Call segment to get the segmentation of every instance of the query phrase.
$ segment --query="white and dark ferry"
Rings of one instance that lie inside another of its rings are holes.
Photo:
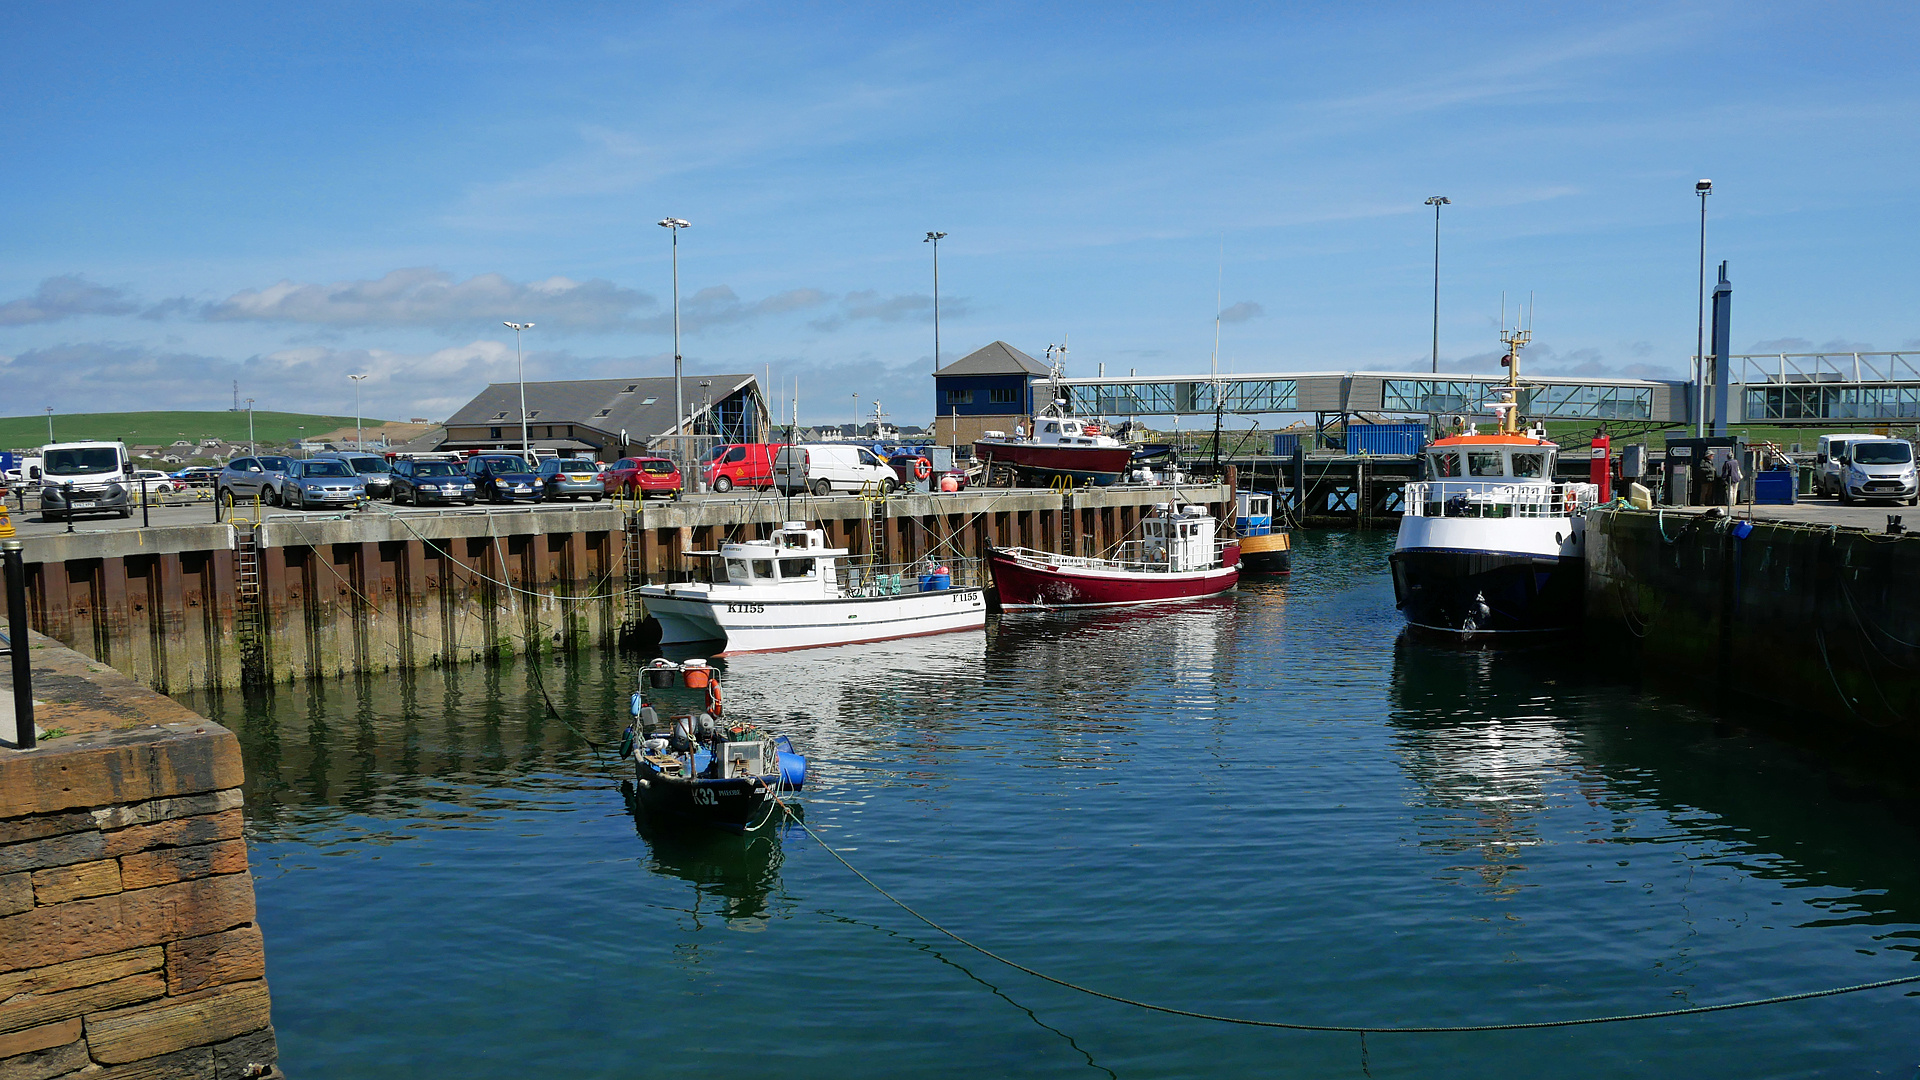
[[[1583,616],[1586,510],[1596,502],[1597,488],[1589,483],[1558,483],[1554,479],[1558,445],[1546,439],[1543,427],[1522,430],[1518,424],[1519,354],[1530,333],[1518,330],[1501,335],[1508,348],[1509,382],[1495,389],[1496,432],[1482,435],[1470,424],[1464,433],[1435,440],[1425,451],[1427,480],[1406,485],[1404,512],[1391,562],[1397,605],[1413,627],[1463,638],[1562,631],[1577,627]]]

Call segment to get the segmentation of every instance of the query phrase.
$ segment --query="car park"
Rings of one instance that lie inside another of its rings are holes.
[[[281,489],[294,459],[276,454],[232,459],[215,478],[216,498],[226,506],[255,501],[269,505],[280,505]]]
[[[335,459],[346,462],[353,471],[363,479],[368,498],[387,499],[390,489],[390,465],[384,457],[373,453],[333,451],[315,455],[311,460]]]
[[[711,491],[724,494],[736,487],[763,489],[771,488],[774,482],[773,469],[775,457],[781,444],[748,444],[723,445],[715,448],[705,469],[705,481]]]
[[[605,487],[600,478],[600,471],[592,461],[575,458],[545,458],[540,462],[539,473],[546,498],[550,500],[589,498],[597,502],[606,496]]]
[[[442,460],[412,460],[402,458],[391,465],[389,498],[394,504],[408,503],[423,505],[436,503],[472,505],[476,500],[476,484],[460,463]]]
[[[603,489],[607,494],[641,498],[651,495],[677,496],[683,488],[682,476],[673,462],[665,457],[648,457],[620,458],[602,474]]]
[[[483,453],[471,457],[467,464],[469,474],[475,484],[477,497],[498,503],[517,501],[540,501],[544,492],[538,473],[528,467],[526,460],[517,454]]]
[[[364,481],[347,462],[334,458],[314,458],[294,461],[285,474],[281,492],[283,504],[289,508],[336,507],[355,507],[368,496]]]
[[[1869,437],[1851,441],[1840,455],[1839,498],[1844,505],[1866,500],[1883,500],[1920,506],[1920,475],[1916,475],[1916,466],[1912,444],[1904,440],[1881,437]]]

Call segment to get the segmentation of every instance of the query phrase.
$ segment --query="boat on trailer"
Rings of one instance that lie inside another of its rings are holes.
[[[704,580],[647,586],[637,590],[649,615],[660,625],[662,646],[724,641],[723,655],[848,644],[978,629],[985,624],[986,602],[979,559],[877,566],[849,558],[849,550],[827,547],[825,532],[790,520],[765,539],[723,544],[717,551],[688,552],[687,557],[702,561]]]
[[[1413,628],[1468,640],[1564,631],[1578,626],[1584,614],[1585,511],[1597,502],[1598,488],[1590,483],[1558,483],[1554,479],[1558,445],[1546,439],[1542,426],[1523,430],[1518,423],[1519,353],[1530,333],[1518,329],[1501,334],[1508,349],[1509,382],[1494,388],[1497,431],[1483,435],[1471,424],[1460,434],[1437,439],[1424,451],[1427,479],[1405,485],[1403,514],[1390,563],[1397,605]]]
[[[1238,541],[1218,539],[1218,524],[1204,506],[1160,504],[1141,523],[1141,539],[1127,542],[1109,558],[1071,556],[1021,547],[988,549],[987,560],[998,605],[1004,610],[1115,606],[1165,602],[1217,595],[1234,589],[1240,574]]]
[[[1011,438],[1005,431],[986,431],[973,444],[974,457],[984,463],[983,481],[991,485],[996,467],[1011,471],[1016,484],[1046,486],[1055,484],[1109,486],[1121,480],[1131,466],[1136,448],[1106,432],[1097,420],[1072,414],[1061,382],[1065,369],[1056,361],[1051,371],[1049,403],[1031,418],[1031,430],[1016,432]],[[1050,359],[1059,347],[1049,347]]]
[[[786,736],[769,735],[751,723],[725,718],[718,675],[703,659],[673,662],[658,658],[641,672],[641,686],[631,697],[632,722],[623,739],[623,755],[634,759],[636,799],[651,816],[738,833],[752,832],[766,825],[778,810],[778,794],[803,789],[807,764]],[[664,691],[677,686],[705,694],[701,707],[663,721],[648,692]]]

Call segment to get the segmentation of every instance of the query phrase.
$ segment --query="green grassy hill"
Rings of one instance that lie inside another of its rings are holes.
[[[196,441],[209,436],[238,443],[248,438],[248,413],[223,411],[196,411],[80,414],[53,414],[53,431],[58,441],[101,440],[164,445],[185,437]],[[354,424],[354,418],[277,412],[256,411],[253,415],[255,438],[262,443],[286,443],[299,437],[302,425],[309,437]],[[47,443],[47,416],[43,414],[18,417],[0,417],[0,448],[27,449]],[[362,421],[369,425],[382,422],[368,416]]]

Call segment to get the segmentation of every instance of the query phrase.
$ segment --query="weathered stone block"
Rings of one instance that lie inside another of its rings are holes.
[[[48,1080],[86,1067],[91,1063],[84,1041],[69,1041],[63,1044],[0,1059],[0,1080]],[[74,1020],[34,1030],[72,1029],[75,1040],[79,1038],[80,1020]]]
[[[218,934],[172,942],[166,946],[166,970],[170,995],[179,996],[212,986],[264,978],[264,944],[259,927],[246,926]]]
[[[205,1080],[216,1075],[213,1047],[200,1046],[126,1064],[104,1067],[93,1065],[60,1080]]]
[[[94,1060],[107,1064],[135,1062],[184,1049],[224,1041],[268,1027],[270,1020],[270,1000],[264,980],[214,988],[145,1005],[87,1016],[85,1023],[87,1041]]]
[[[165,952],[158,945],[114,954],[94,957],[22,971],[0,974],[0,1003],[21,995],[51,993],[110,981],[139,973],[158,970],[165,964]]]
[[[56,814],[43,814],[0,821],[0,844],[8,844],[68,833],[95,829],[93,816],[86,811],[70,811]]]
[[[243,792],[236,788],[196,795],[151,800],[127,806],[108,807],[91,811],[90,818],[95,827],[104,831],[125,828],[132,825],[147,824],[171,819],[213,814],[242,807],[244,799]]]
[[[31,877],[36,903],[43,905],[63,903],[72,900],[104,895],[121,891],[121,874],[119,861],[112,859],[87,863],[34,872]]]
[[[240,838],[243,826],[242,810],[234,809],[215,814],[167,820],[145,825],[137,825],[104,834],[106,853],[112,857],[159,847],[178,847]]]
[[[254,902],[250,879],[246,875],[228,874],[35,909],[0,919],[0,971],[22,970],[158,944],[179,938],[201,936],[253,922]]]
[[[0,1004],[0,1033],[18,1031],[48,1023],[162,997],[166,991],[165,977],[157,972],[148,972],[108,982],[52,993],[22,995]]]
[[[81,1037],[82,1023],[79,1017],[69,1019],[0,1036],[0,1060],[73,1043]]]
[[[247,850],[244,840],[235,839],[188,847],[167,848],[130,854],[122,857],[120,862],[123,887],[130,890],[218,874],[237,873],[247,868]]]
[[[0,848],[0,874],[24,870],[29,871],[98,860],[106,857],[106,843],[102,833],[87,831],[16,843]]]
[[[23,871],[0,876],[0,916],[15,914],[33,907],[33,890],[30,873]]]
[[[62,740],[59,746],[29,753],[0,752],[0,819],[130,803],[239,787],[244,776],[237,738],[229,731],[205,720],[199,724],[169,723],[156,727],[83,733]]]
[[[248,1070],[249,1066],[274,1064],[277,1060],[277,1039],[273,1028],[269,1026],[259,1031],[253,1032],[217,1045],[213,1048],[216,1080],[244,1080],[252,1075]],[[281,1075],[276,1071],[273,1075]]]

